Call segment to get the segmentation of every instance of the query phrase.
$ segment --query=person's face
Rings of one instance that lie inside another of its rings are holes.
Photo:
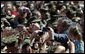
[[[48,46],[52,45],[52,41],[48,41],[47,44]]]
[[[38,48],[38,43],[35,43],[34,48]]]
[[[53,7],[52,7],[54,11],[56,10],[56,6],[54,4]]]
[[[22,6],[22,2],[17,2],[15,3],[19,6]]]
[[[30,23],[29,29],[32,31],[38,30],[39,28],[33,24],[35,24],[36,23],[32,23],[31,25]]]
[[[34,4],[30,4],[30,9],[33,10],[34,10]]]
[[[9,9],[8,11],[8,15],[11,15],[11,11]]]
[[[72,41],[76,39],[75,38],[74,35],[70,32],[69,33],[69,37]]]
[[[10,9],[12,9],[12,4],[7,4],[7,8]]]
[[[57,31],[60,32],[64,31],[63,30],[62,24],[59,24],[57,27]]]
[[[27,5],[27,2],[25,1],[22,2],[23,5]]]
[[[40,39],[40,43],[43,43],[43,38],[41,37]]]
[[[16,11],[17,10],[15,6],[13,6],[13,10]]]

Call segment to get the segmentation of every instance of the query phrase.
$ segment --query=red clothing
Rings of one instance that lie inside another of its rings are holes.
[[[19,14],[20,13],[16,11],[12,11],[12,15],[18,16]]]

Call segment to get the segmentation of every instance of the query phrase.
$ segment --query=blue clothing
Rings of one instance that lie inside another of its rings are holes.
[[[68,38],[67,34],[59,34],[55,33],[54,35],[54,39],[59,42],[63,43],[67,43],[68,39]]]
[[[84,42],[82,41],[76,41],[74,42],[76,46],[75,50],[75,53],[84,53]]]

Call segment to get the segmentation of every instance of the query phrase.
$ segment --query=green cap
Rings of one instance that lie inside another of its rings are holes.
[[[30,38],[28,37],[27,36],[24,40],[24,44],[30,44]]]

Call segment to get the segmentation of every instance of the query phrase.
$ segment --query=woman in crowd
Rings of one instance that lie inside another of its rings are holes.
[[[78,30],[80,30],[79,27],[75,26],[77,27],[71,27],[69,33],[69,37],[71,41],[75,44],[75,53],[84,53],[84,41],[83,41],[81,32]]]

